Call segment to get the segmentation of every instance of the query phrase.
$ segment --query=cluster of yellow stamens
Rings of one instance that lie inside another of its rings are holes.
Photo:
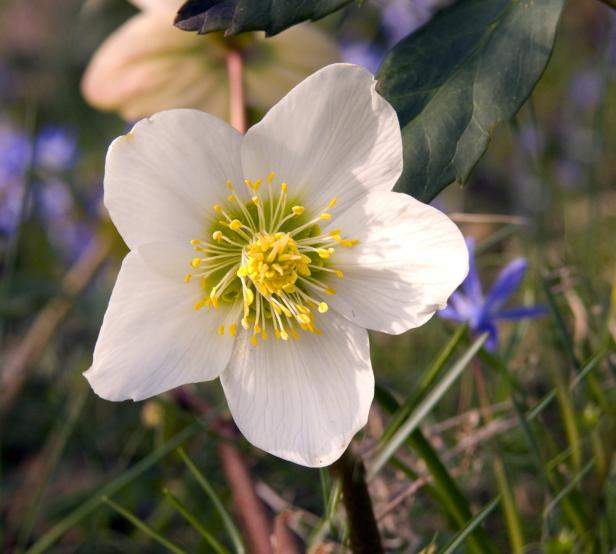
[[[198,277],[203,296],[195,305],[195,309],[218,307],[220,302],[241,302],[243,306],[241,325],[247,331],[252,330],[252,343],[256,346],[258,337],[267,341],[269,330],[273,330],[275,337],[284,340],[300,337],[296,328],[320,334],[315,322],[313,309],[322,314],[328,311],[328,304],[317,297],[336,293],[325,281],[330,274],[342,279],[342,272],[330,266],[329,261],[337,246],[352,247],[357,241],[343,238],[339,229],[323,233],[319,224],[332,218],[330,210],[337,203],[335,198],[315,216],[308,214],[304,206],[289,198],[288,185],[283,182],[278,188],[273,185],[275,174],[271,172],[267,179],[266,194],[260,193],[262,181],[244,181],[247,190],[237,191],[229,180],[226,185],[230,192],[224,205],[213,205],[214,216],[210,230],[210,240],[193,239],[191,243],[198,254],[190,263],[193,269],[185,278],[186,284]],[[237,336],[237,324],[231,324],[228,328],[229,335]],[[218,334],[225,335],[225,327],[221,325]]]

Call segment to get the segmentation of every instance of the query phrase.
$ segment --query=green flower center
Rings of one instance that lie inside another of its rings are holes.
[[[216,308],[222,303],[241,303],[243,308],[242,327],[247,331],[252,330],[252,343],[256,346],[258,339],[267,340],[269,329],[277,339],[299,338],[298,329],[321,334],[315,322],[314,311],[324,315],[328,310],[328,304],[318,298],[324,294],[331,295],[337,292],[325,282],[332,274],[343,279],[343,272],[331,266],[330,259],[337,247],[352,247],[357,241],[342,238],[340,229],[322,233],[320,225],[321,221],[333,219],[329,210],[337,203],[335,198],[317,214],[307,213],[305,207],[289,199],[287,184],[283,182],[278,188],[273,185],[275,174],[270,172],[266,187],[261,188],[262,180],[244,182],[251,196],[249,200],[241,201],[231,182],[226,182],[230,193],[224,203],[214,205],[212,222],[208,239],[193,239],[191,243],[198,254],[190,263],[193,269],[185,278],[186,283],[191,283],[198,279],[202,297],[194,306],[196,310]],[[236,336],[238,329],[235,323],[228,326],[229,335]],[[225,328],[222,324],[218,334],[225,335]]]

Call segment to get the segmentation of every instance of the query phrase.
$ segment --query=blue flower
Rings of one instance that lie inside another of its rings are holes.
[[[0,119],[0,185],[5,184],[9,181],[22,178],[29,164],[31,156],[31,145],[26,134],[5,121]]]
[[[58,172],[65,171],[72,168],[75,164],[77,157],[77,140],[76,133],[71,129],[63,126],[51,125],[47,125],[41,129],[36,138],[34,150],[35,154],[35,165],[37,169]]]
[[[385,54],[383,50],[377,46],[366,42],[356,41],[351,42],[340,42],[339,49],[345,62],[363,66],[374,74],[378,69],[382,62]]]
[[[388,42],[392,46],[422,26],[430,20],[436,10],[443,4],[437,0],[389,0],[383,9],[382,16],[383,24],[388,36]]]
[[[462,289],[455,292],[451,295],[448,306],[438,312],[440,317],[460,322],[467,322],[471,330],[477,334],[488,332],[489,336],[485,346],[487,350],[494,351],[498,349],[498,337],[497,322],[503,320],[518,320],[543,315],[546,311],[543,306],[523,306],[505,309],[503,307],[512,295],[519,287],[525,275],[527,268],[527,262],[525,258],[516,258],[503,268],[497,277],[487,295],[484,297],[475,262],[475,248],[474,239],[467,237],[466,241],[469,252],[469,273],[462,285]]]

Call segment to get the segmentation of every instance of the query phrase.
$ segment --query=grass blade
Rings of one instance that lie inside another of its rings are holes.
[[[102,487],[87,500],[76,508],[48,531],[33,545],[28,549],[26,554],[40,554],[48,551],[51,546],[65,533],[85,517],[94,511],[101,504],[101,497],[114,494],[130,483],[189,438],[201,427],[197,423],[184,429],[128,470],[106,485]]]
[[[382,468],[396,451],[417,427],[434,406],[450,388],[485,342],[488,336],[486,332],[476,340],[458,362],[450,369],[442,379],[417,407],[409,417],[399,428],[389,441],[385,443],[368,470],[368,479],[374,477]]]
[[[577,485],[593,467],[595,463],[594,457],[587,463],[553,499],[544,509],[544,517],[547,517],[552,510],[559,504],[561,500],[574,490]]]
[[[511,547],[512,554],[524,554],[524,540],[520,518],[510,486],[502,459],[498,455],[494,460],[493,465],[498,489],[500,493],[503,503],[503,509]]]
[[[423,399],[434,382],[464,336],[467,330],[467,325],[460,325],[452,337],[428,369],[424,373],[417,386],[415,391],[393,417],[385,429],[379,442],[384,443],[389,440],[408,417],[419,402]]]
[[[184,518],[218,554],[228,554],[229,552],[219,541],[204,528],[196,517],[192,514],[191,514],[183,503],[167,489],[164,489],[163,492],[169,501]]]
[[[100,499],[123,517],[132,523],[136,527],[151,538],[175,554],[187,554],[187,552],[177,545],[173,543],[157,532],[134,514],[105,496]]]
[[[240,554],[244,554],[246,551],[240,533],[216,492],[211,485],[188,456],[182,448],[178,448],[178,453],[207,496],[209,497],[220,516],[232,542],[235,551]]]
[[[471,520],[468,523],[454,538],[445,548],[440,554],[453,554],[459,546],[461,546],[464,541],[484,520],[496,507],[500,501],[500,497],[496,497]]]
[[[430,443],[418,427],[407,439],[407,444],[424,462],[432,478],[433,483],[428,485],[426,489],[445,509],[461,530],[472,517],[470,506],[465,497]],[[477,553],[488,553],[496,551],[488,538],[482,529],[477,529],[467,537],[469,551]],[[381,387],[377,387],[377,397],[380,404],[389,412],[395,412],[398,406],[394,397]],[[390,459],[389,463],[406,474],[412,480],[419,478],[416,472],[394,456]]]

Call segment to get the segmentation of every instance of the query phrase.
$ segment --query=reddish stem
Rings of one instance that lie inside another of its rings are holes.
[[[246,133],[246,118],[245,99],[243,77],[243,62],[240,51],[230,49],[227,54],[227,67],[229,83],[230,117],[230,124],[242,133]]]

